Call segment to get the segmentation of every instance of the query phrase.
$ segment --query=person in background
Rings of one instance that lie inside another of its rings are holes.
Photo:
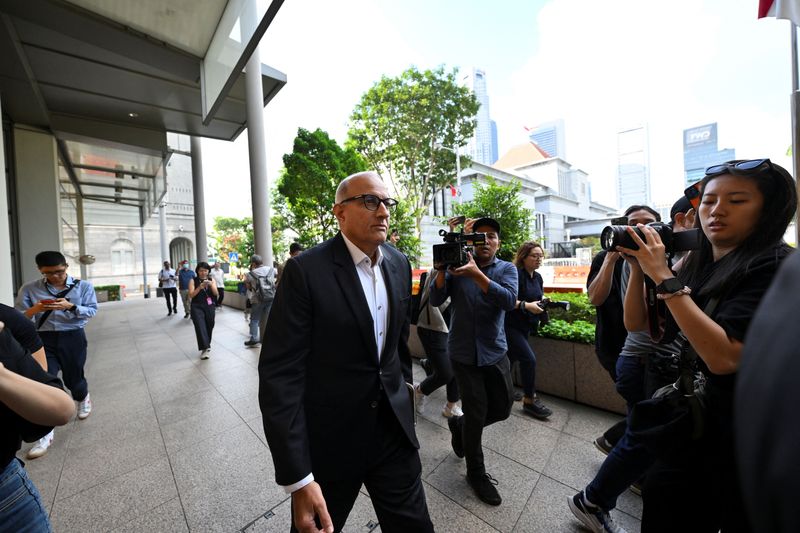
[[[168,316],[170,316],[174,313],[177,314],[177,294],[176,281],[177,275],[174,269],[172,269],[169,261],[164,261],[162,270],[160,270],[158,277],[160,286],[162,289],[168,310]],[[170,304],[170,299],[172,299],[172,304]]]
[[[530,241],[522,244],[517,253],[514,261],[518,272],[518,293],[514,309],[506,313],[504,326],[508,345],[508,356],[511,361],[518,361],[524,390],[523,403],[523,411],[540,420],[545,420],[552,415],[552,411],[539,400],[535,393],[536,358],[528,340],[531,333],[536,331],[541,317],[546,316],[545,311],[539,304],[544,296],[542,276],[536,271],[541,265],[544,257],[543,249],[538,243]]]
[[[398,243],[401,237],[398,230],[396,229],[392,229],[389,237],[388,242],[391,246],[397,247],[397,243]]]
[[[261,343],[266,324],[275,295],[276,283],[276,269],[263,264],[261,255],[255,254],[250,257],[250,270],[246,276],[245,283],[252,304],[250,314],[250,337],[244,344],[249,347],[257,345]]]
[[[426,281],[436,274],[436,269],[431,269],[427,275],[426,280],[421,280],[420,285],[420,310],[416,326],[416,331],[426,353],[427,362],[424,366],[426,373],[429,367],[433,371],[425,380],[415,385],[415,401],[417,413],[422,414],[428,396],[444,384],[446,388],[446,402],[442,410],[442,416],[447,418],[463,416],[463,411],[458,404],[459,398],[458,386],[447,351],[448,326],[450,317],[450,299],[446,300],[442,305],[435,307],[430,304],[430,284]]]
[[[225,290],[224,289],[224,272],[221,268],[219,262],[215,262],[211,271],[210,276],[215,283],[217,289],[218,295],[215,304],[215,308],[221,308],[224,297]]]
[[[293,258],[299,255],[304,249],[301,244],[297,242],[293,242],[290,246],[289,251],[289,259]],[[280,281],[285,263],[278,264],[277,271],[276,285],[280,283]]]
[[[37,362],[14,338],[0,321],[0,429],[0,520],[0,531],[43,533],[52,531],[46,510],[36,487],[28,477],[23,464],[16,456],[23,440],[29,442],[51,433],[54,426],[67,424],[75,414],[75,406],[71,398],[63,390],[61,382],[57,377],[47,373]]]
[[[196,273],[189,268],[189,262],[185,259],[181,264],[181,268],[178,274],[179,289],[185,313],[184,318],[189,318],[190,316],[191,306],[189,294],[189,283],[196,277]]]
[[[218,296],[218,291],[215,283],[210,277],[210,266],[205,262],[199,262],[195,270],[196,276],[190,280],[188,292],[191,303],[191,316],[196,335],[198,348],[201,352],[200,359],[208,359],[211,346],[212,335],[215,322],[215,303]]]
[[[35,261],[43,278],[26,284],[19,291],[15,307],[34,321],[45,349],[48,372],[56,377],[60,373],[74,400],[79,401],[78,416],[80,420],[86,419],[92,411],[92,403],[84,370],[87,354],[87,341],[84,329],[90,318],[96,315],[98,306],[93,285],[89,281],[73,279],[67,272],[69,266],[64,255],[57,251],[45,251],[37,254]],[[37,442],[27,455],[30,460],[45,455],[55,436],[52,431]]]

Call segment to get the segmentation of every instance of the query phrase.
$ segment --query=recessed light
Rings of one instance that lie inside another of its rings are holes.
[[[139,115],[140,114],[133,112],[131,112],[127,114],[131,118],[137,118]]]

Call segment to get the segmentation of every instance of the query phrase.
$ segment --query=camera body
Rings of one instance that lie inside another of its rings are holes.
[[[554,301],[549,298],[545,297],[539,302],[539,306],[545,311],[556,308],[561,309],[568,311],[570,307],[570,302],[566,301]]]
[[[662,222],[653,222],[647,225],[658,233],[665,247],[667,254],[699,249],[701,236],[700,229],[692,229],[676,233],[670,225]],[[601,247],[607,251],[615,251],[617,246],[638,250],[638,246],[626,229],[632,226],[622,225],[611,225],[606,227],[601,231],[600,241]],[[634,227],[634,231],[641,239],[646,240],[640,228]]]
[[[459,267],[465,265],[468,261],[467,253],[472,251],[472,246],[485,244],[486,240],[486,233],[474,233],[466,234],[462,232],[448,232],[444,230],[440,230],[439,235],[443,237],[444,244],[438,244],[433,246],[433,263],[441,268]]]

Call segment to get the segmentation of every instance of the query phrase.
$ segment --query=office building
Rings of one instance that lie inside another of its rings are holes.
[[[496,131],[493,136],[492,122],[490,118],[489,105],[485,71],[474,68],[462,78],[462,84],[473,91],[480,105],[476,118],[476,126],[474,136],[467,142],[466,153],[473,161],[486,164],[491,164],[497,160],[496,137]]]
[[[620,130],[617,135],[617,201],[621,209],[634,204],[643,205],[650,205],[650,190],[648,132],[646,125],[639,125],[634,127]]]
[[[735,159],[735,149],[718,149],[717,123],[713,123],[684,130],[683,135],[685,181],[686,186],[701,180],[707,167],[727,161]]]
[[[550,157],[558,157],[566,161],[565,138],[565,128],[563,119],[559,120],[543,123],[533,129],[529,129],[529,139],[533,142]]]

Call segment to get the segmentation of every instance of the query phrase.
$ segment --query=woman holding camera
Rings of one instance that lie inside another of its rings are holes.
[[[188,296],[191,302],[190,313],[194,326],[197,339],[198,348],[201,352],[200,359],[209,359],[210,346],[215,319],[215,304],[219,294],[216,285],[209,275],[211,269],[207,262],[199,262],[195,271],[197,276],[190,280]]]
[[[514,309],[505,315],[505,331],[508,344],[508,356],[511,361],[518,361],[523,385],[523,411],[540,420],[546,420],[553,412],[538,399],[535,393],[535,374],[536,362],[535,355],[528,341],[529,335],[537,329],[539,323],[545,312],[539,304],[543,297],[543,279],[536,270],[541,266],[544,256],[543,250],[538,243],[530,241],[522,244],[517,253],[514,262],[518,270],[518,293]]]
[[[683,333],[698,356],[698,369],[705,377],[705,423],[702,437],[677,453],[661,457],[648,475],[645,487],[642,531],[750,531],[744,511],[734,459],[733,440],[733,391],[744,339],[750,322],[780,263],[792,250],[783,242],[783,236],[798,206],[795,185],[788,171],[766,159],[742,161],[737,160],[709,167],[702,181],[696,226],[702,229],[701,247],[689,254],[676,277],[666,264],[664,246],[654,229],[639,225],[643,239],[631,228],[627,229],[639,249],[617,247],[619,251],[634,257],[644,273],[657,284],[658,296],[668,307],[667,330],[672,323]],[[647,315],[642,306],[625,306],[625,324],[647,330]]]

